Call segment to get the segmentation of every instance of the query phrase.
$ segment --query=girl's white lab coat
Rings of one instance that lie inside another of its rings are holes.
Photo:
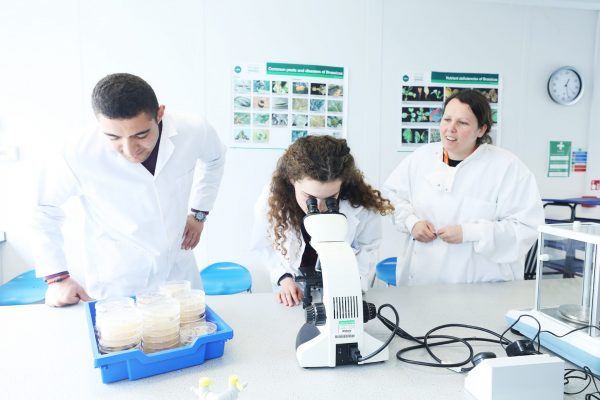
[[[395,206],[394,222],[404,236],[398,246],[397,285],[413,285],[433,283],[485,282],[523,279],[524,257],[537,238],[537,227],[544,222],[543,208],[534,176],[518,158],[506,150],[490,145],[482,145],[456,167],[450,167],[442,161],[442,143],[433,143],[422,147],[406,158],[394,171],[384,185]],[[461,224],[463,232],[463,244],[449,244],[438,238],[427,244],[414,240],[410,234],[415,223],[421,220],[429,220],[437,229],[450,225]]]
[[[263,264],[268,267],[274,291],[279,289],[277,283],[282,274],[289,273],[297,277],[305,245],[304,240],[297,238],[296,233],[290,230],[286,231],[283,245],[287,252],[286,257],[279,251],[274,249],[273,242],[270,238],[270,231],[267,217],[268,203],[268,186],[262,193],[256,204],[254,212],[254,223],[252,239],[252,247],[258,254]],[[345,241],[352,247],[356,255],[363,290],[367,290],[372,271],[373,259],[375,251],[379,246],[382,237],[381,216],[363,207],[354,208],[347,200],[340,200],[339,211],[347,217],[348,225],[348,230]]]
[[[85,222],[85,287],[91,297],[128,296],[142,289],[155,288],[166,280],[189,279],[196,288],[201,285],[198,272],[192,252],[180,249],[187,216],[191,207],[200,210],[210,210],[215,200],[223,171],[226,150],[212,127],[204,121],[166,115],[164,119],[155,174],[150,174],[142,164],[129,162],[109,146],[102,132],[95,130],[67,147],[61,158],[48,167],[41,176],[35,213],[35,231],[34,252],[38,277],[69,270],[63,249],[61,226],[65,216],[60,207],[69,197],[78,196],[83,207]],[[193,183],[195,167],[198,161],[200,173]]]

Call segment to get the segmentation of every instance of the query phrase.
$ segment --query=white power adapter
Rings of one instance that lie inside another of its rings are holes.
[[[478,400],[513,400],[517,399],[540,400],[562,400],[564,388],[564,361],[559,358],[545,354],[540,355],[534,355],[485,359],[469,372],[465,379],[465,389]]]

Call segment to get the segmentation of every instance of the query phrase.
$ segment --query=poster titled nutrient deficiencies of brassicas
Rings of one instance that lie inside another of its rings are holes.
[[[431,70],[430,72],[412,73],[402,75],[400,112],[395,125],[399,127],[397,133],[397,150],[401,152],[406,151],[412,151],[419,146],[428,143],[440,141],[439,124],[442,118],[444,102],[448,97],[457,92],[466,89],[473,89],[482,93],[487,99],[491,107],[493,124],[490,134],[494,144],[500,145],[500,127],[501,83],[499,74],[485,73],[441,72]]]
[[[346,137],[348,85],[347,69],[343,67],[267,62],[251,64],[238,64],[232,67],[231,107],[231,134],[229,147],[284,149],[297,139],[309,135],[331,135],[337,137]]]

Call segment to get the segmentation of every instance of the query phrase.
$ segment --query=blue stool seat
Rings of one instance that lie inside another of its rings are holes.
[[[247,268],[239,264],[232,262],[218,262],[210,265],[199,272],[203,283],[205,293],[208,295],[217,295],[232,294],[251,291],[252,281],[251,275]]]
[[[376,274],[377,278],[385,282],[386,284],[394,286],[396,285],[396,271],[397,257],[390,257],[380,261],[376,265]]]
[[[19,305],[38,303],[41,303],[44,299],[47,286],[43,278],[35,278],[35,270],[30,270],[16,277],[2,285],[0,285],[0,306]]]

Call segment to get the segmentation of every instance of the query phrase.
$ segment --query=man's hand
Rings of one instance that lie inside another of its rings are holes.
[[[418,222],[413,226],[411,234],[415,240],[426,243],[430,242],[437,237],[434,226],[428,221],[423,220]]]
[[[187,218],[181,248],[187,250],[194,249],[199,242],[204,226],[204,222],[201,222],[195,219],[193,215],[188,215]]]
[[[302,297],[303,293],[301,289],[299,288],[291,277],[286,277],[280,281],[281,290],[276,294],[276,298],[278,302],[286,306],[295,306],[300,304]]]
[[[45,299],[46,305],[53,307],[60,307],[72,304],[76,304],[80,301],[89,301],[93,300],[79,284],[74,279],[68,278],[66,280],[49,284],[46,292]]]
[[[441,228],[437,231],[438,237],[445,242],[455,244],[459,244],[463,242],[463,233],[461,225],[451,225]]]

